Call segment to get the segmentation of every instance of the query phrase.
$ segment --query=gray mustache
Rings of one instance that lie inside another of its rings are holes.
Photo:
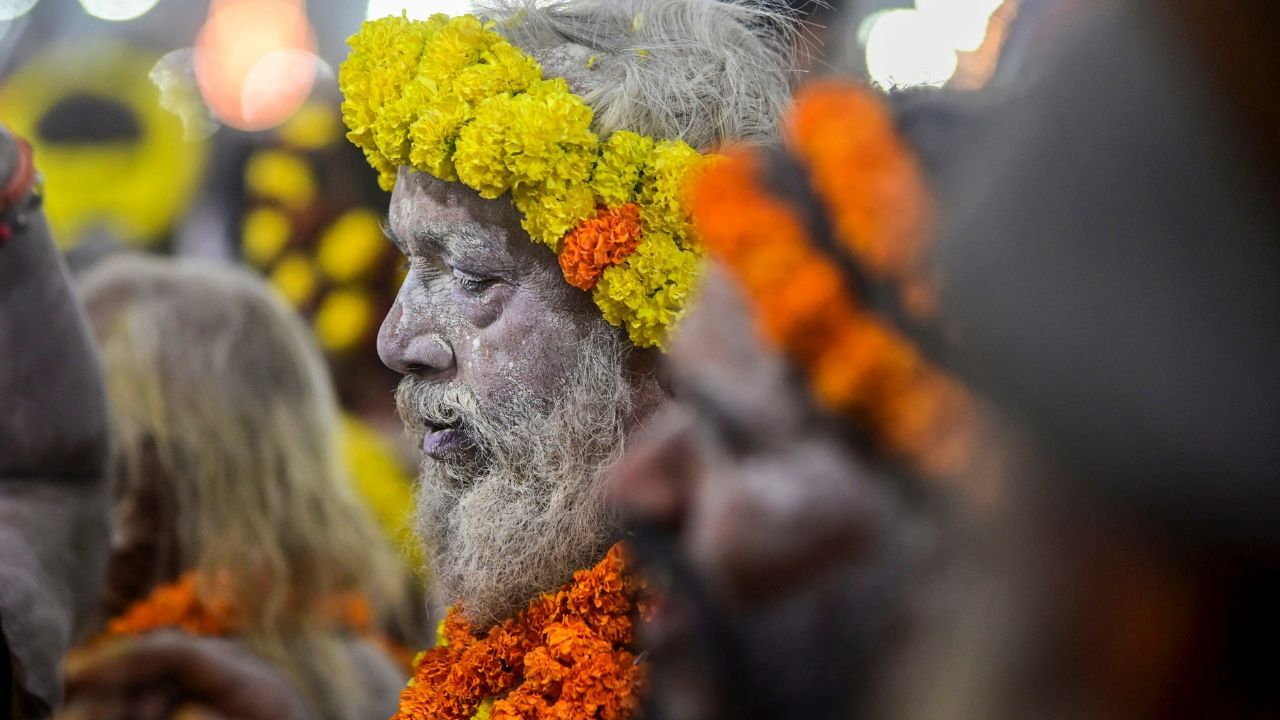
[[[395,394],[397,410],[403,423],[412,431],[426,432],[427,426],[473,428],[484,423],[484,418],[475,395],[468,389],[462,386],[433,384],[411,376],[406,376],[400,381]]]

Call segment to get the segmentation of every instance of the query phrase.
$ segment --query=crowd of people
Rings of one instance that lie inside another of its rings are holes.
[[[843,718],[1268,718],[1280,713],[1272,613],[1280,594],[1280,183],[1280,13],[1265,2],[1228,6],[1154,0],[1024,3],[988,89],[885,92],[840,74],[794,15],[765,0],[495,0],[477,15],[374,19],[356,30],[339,74],[344,124],[390,198],[384,231],[408,267],[375,341],[382,363],[401,375],[395,406],[420,457],[412,513],[429,572],[411,574],[343,474],[334,386],[313,339],[288,303],[255,275],[206,261],[118,254],[71,276],[42,216],[37,157],[24,139],[0,128],[0,707],[12,718],[347,720]],[[840,6],[822,8],[821,21],[840,28]]]

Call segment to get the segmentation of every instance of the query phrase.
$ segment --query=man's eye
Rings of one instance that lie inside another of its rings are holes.
[[[496,278],[487,278],[481,277],[454,269],[453,276],[459,287],[465,292],[472,294],[479,294],[497,282]]]

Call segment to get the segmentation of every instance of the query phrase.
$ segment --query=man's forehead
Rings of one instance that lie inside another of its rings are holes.
[[[391,199],[388,228],[393,240],[403,247],[411,247],[422,252],[452,252],[477,249],[481,246],[494,247],[511,233],[513,222],[518,229],[518,219],[507,198],[489,199],[481,198],[475,191],[459,183],[448,183],[420,173],[407,173],[402,171]]]
[[[433,219],[441,222],[452,223],[472,221],[484,224],[504,225],[519,218],[507,196],[489,200],[481,197],[478,192],[462,183],[443,181],[424,173],[406,171],[403,167],[391,197],[391,207],[394,222],[425,222]]]

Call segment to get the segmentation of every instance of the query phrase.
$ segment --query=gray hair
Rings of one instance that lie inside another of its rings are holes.
[[[791,96],[798,23],[786,5],[767,0],[480,0],[481,13],[498,21],[498,31],[542,63],[546,77],[563,77],[595,110],[595,130],[602,135],[624,129],[661,139],[680,139],[703,151],[729,141],[767,142],[776,135],[778,123]]]

